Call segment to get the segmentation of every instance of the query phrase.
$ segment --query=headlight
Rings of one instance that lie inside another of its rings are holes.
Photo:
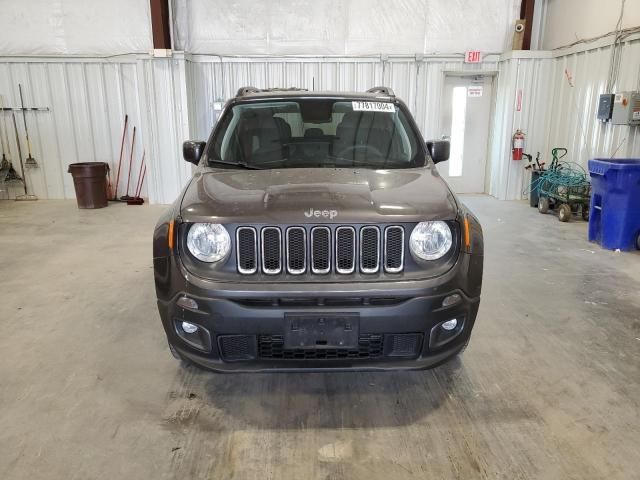
[[[187,246],[190,253],[199,260],[210,263],[219,261],[226,257],[230,250],[231,246],[230,236],[225,228],[221,224],[196,223],[190,226],[187,238]]]
[[[452,234],[448,224],[442,221],[431,221],[427,222],[420,222],[413,230],[410,237],[410,250],[418,259],[427,260],[435,260],[444,256],[450,249],[452,245]]]

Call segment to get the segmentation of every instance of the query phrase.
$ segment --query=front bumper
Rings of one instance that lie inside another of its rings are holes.
[[[424,369],[438,365],[459,353],[469,341],[479,306],[479,296],[481,277],[482,259],[463,253],[450,271],[440,277],[417,281],[318,284],[308,283],[267,285],[252,283],[219,283],[193,276],[184,270],[176,257],[156,258],[155,265],[159,312],[169,343],[184,357],[206,368],[220,372],[295,371]],[[344,349],[319,346],[314,348],[295,349],[283,347],[282,341],[287,316],[295,315],[346,316],[358,319],[358,346]],[[183,320],[200,327],[197,334],[186,334],[181,328]],[[197,302],[198,309],[184,308],[177,303],[184,296]],[[443,331],[441,323],[456,318],[459,325],[451,332]],[[460,295],[457,303],[443,307],[443,299],[454,294]],[[479,259],[479,275],[472,274],[478,265]]]

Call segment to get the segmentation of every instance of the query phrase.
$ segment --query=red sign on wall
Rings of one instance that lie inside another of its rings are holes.
[[[467,51],[465,54],[465,63],[481,63],[482,61],[482,55],[481,51]]]

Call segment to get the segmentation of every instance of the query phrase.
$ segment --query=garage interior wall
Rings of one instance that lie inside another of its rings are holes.
[[[600,0],[537,0],[536,9],[544,13],[544,19],[541,34],[541,40],[540,49],[551,50],[571,44],[580,39],[588,39],[597,37],[614,31],[620,12],[622,0],[608,0],[604,2]],[[622,29],[640,26],[640,3],[636,0],[625,0],[624,5],[624,13],[621,23]]]
[[[388,2],[340,1],[313,2],[306,0],[258,4],[242,0],[231,5],[221,0],[173,0],[174,49],[172,58],[153,57],[148,0],[120,1],[112,10],[127,11],[127,15],[104,14],[104,2],[69,0],[29,2],[6,0],[0,22],[0,95],[5,105],[18,106],[18,82],[24,86],[26,104],[49,107],[51,112],[34,112],[27,115],[34,155],[42,166],[28,174],[31,187],[40,198],[74,198],[68,164],[81,161],[107,161],[116,167],[125,112],[137,129],[133,174],[136,179],[143,149],[149,166],[143,194],[153,203],[171,203],[190,177],[191,167],[181,160],[181,142],[188,138],[206,138],[222,103],[241,86],[295,86],[311,89],[363,90],[378,84],[389,84],[412,110],[425,138],[439,137],[440,101],[445,72],[499,72],[490,156],[489,193],[501,199],[520,199],[527,180],[522,165],[510,160],[510,140],[516,127],[527,132],[527,151],[548,153],[553,146],[567,146],[573,159],[585,165],[590,156],[611,156],[618,146],[617,156],[640,156],[638,130],[599,124],[595,118],[597,96],[604,92],[611,38],[562,50],[497,54],[509,48],[513,22],[519,12],[519,0],[488,0],[473,2],[458,0],[414,0],[388,9]],[[629,37],[624,45],[619,90],[636,88],[640,47],[637,37]],[[462,51],[475,48],[485,52],[483,65],[464,65]],[[47,25],[42,35],[17,34],[14,24]],[[12,152],[17,152],[10,113],[2,117]],[[567,85],[565,69],[570,72],[574,86]],[[24,139],[23,126],[18,121],[19,138]],[[119,183],[120,192],[127,186],[124,176]]]
[[[71,0],[37,1],[5,0],[0,22],[0,96],[6,105],[18,106],[18,83],[23,85],[26,105],[50,107],[50,112],[32,112],[26,115],[34,154],[41,167],[28,171],[29,187],[41,198],[75,198],[68,164],[83,161],[107,161],[116,169],[124,114],[129,114],[130,126],[137,125],[133,175],[136,179],[143,149],[149,166],[143,194],[153,203],[171,203],[189,179],[191,168],[181,160],[181,143],[185,138],[206,138],[216,116],[215,102],[227,100],[240,86],[294,86],[319,89],[362,90],[381,83],[391,85],[415,113],[425,136],[438,136],[439,97],[444,71],[497,69],[498,54],[509,44],[511,27],[518,13],[519,0],[485,0],[472,3],[460,0],[406,0],[390,8],[388,2],[291,0],[280,2],[172,0],[174,50],[172,58],[153,57],[148,0],[117,0],[108,4],[95,0]],[[464,66],[462,52],[472,48],[487,52],[483,66]],[[12,153],[17,149],[10,113],[3,117]],[[24,152],[24,129],[18,121],[18,130]],[[118,191],[124,191],[127,179],[121,175]],[[129,158],[130,133],[123,157]]]
[[[613,48],[614,35],[605,36],[614,30],[620,14],[621,1],[606,2],[609,8],[603,13],[602,2],[595,0],[577,1],[543,0],[535,4],[544,15],[539,43],[555,49],[549,50],[507,52],[500,57],[496,108],[490,152],[491,166],[489,193],[499,199],[512,200],[525,198],[530,180],[530,174],[524,170],[523,162],[511,161],[512,136],[518,127],[526,134],[525,151],[535,156],[539,150],[542,160],[548,164],[552,161],[551,151],[555,146],[569,149],[565,160],[576,162],[587,170],[588,159],[599,157],[625,157],[640,158],[640,128],[601,122],[596,118],[599,94],[640,90],[640,32],[628,35],[619,47],[621,58],[618,80],[611,92],[607,92],[607,79]],[[640,27],[639,2],[626,1],[621,28]],[[563,47],[568,42],[576,44]]]

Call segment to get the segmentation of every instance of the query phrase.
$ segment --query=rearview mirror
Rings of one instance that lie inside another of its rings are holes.
[[[426,142],[427,148],[434,163],[444,162],[448,160],[450,155],[450,140],[432,140]]]
[[[197,166],[203,153],[204,152],[205,142],[199,141],[194,141],[191,140],[183,142],[183,159]]]

